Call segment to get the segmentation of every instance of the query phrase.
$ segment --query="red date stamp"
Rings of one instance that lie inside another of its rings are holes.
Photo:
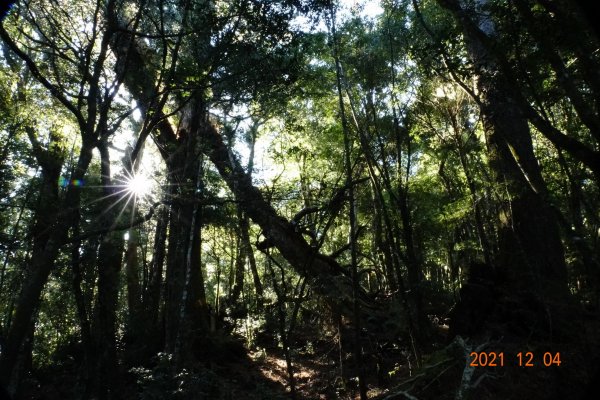
[[[537,359],[533,352],[519,352],[513,357],[506,357],[506,361],[511,363],[520,367],[526,367],[543,366],[545,367],[560,366],[561,362],[560,352],[544,352],[540,360],[538,357]],[[469,367],[505,367],[505,356],[504,352],[471,352]]]

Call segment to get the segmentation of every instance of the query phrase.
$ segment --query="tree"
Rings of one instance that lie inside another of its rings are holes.
[[[589,349],[576,343],[594,343],[592,321],[599,297],[598,253],[598,38],[577,7],[565,1],[384,1],[379,16],[367,16],[359,3],[301,0],[256,1],[158,0],[59,3],[33,0],[19,4],[0,26],[0,379],[14,397],[39,397],[55,391],[60,398],[116,398],[131,392],[146,398],[227,398],[242,392],[249,398],[275,398],[254,369],[280,368],[292,397],[366,397],[390,388],[388,396],[429,398],[488,397],[496,391],[552,396],[564,387],[575,397],[587,391]],[[546,373],[526,381],[511,379],[517,368],[505,366],[507,380],[489,381],[493,371],[470,366],[469,353],[504,346],[506,355],[525,342],[536,352],[545,346],[571,346],[569,356],[583,367],[576,372],[564,371],[548,386]],[[553,25],[574,30],[563,33],[547,27]]]
[[[4,21],[0,27],[0,36],[5,44],[23,63],[28,73],[60,103],[73,119],[81,138],[81,146],[77,160],[70,174],[67,192],[63,198],[58,197],[58,178],[61,172],[63,157],[56,157],[61,145],[56,134],[47,148],[43,148],[36,137],[33,126],[28,133],[36,157],[43,171],[46,195],[40,202],[46,209],[39,210],[34,236],[31,271],[19,299],[7,337],[7,346],[0,359],[0,370],[4,384],[8,383],[18,354],[26,334],[34,320],[34,313],[38,307],[40,295],[57,258],[60,249],[67,241],[69,229],[77,222],[81,188],[75,182],[83,182],[92,158],[92,151],[98,141],[104,140],[118,128],[120,120],[111,121],[112,104],[119,86],[105,67],[111,32],[104,30],[103,18],[105,11],[98,2],[94,9],[83,3],[75,5],[84,15],[90,12],[93,17],[89,22],[89,34],[77,32],[74,26],[67,28],[62,24],[69,15],[52,3],[42,3],[22,5],[20,16],[28,22],[18,36],[23,43],[16,42],[4,26]],[[108,2],[107,13],[116,6],[114,2]],[[32,50],[23,50],[24,46]]]
[[[512,87],[482,38],[495,35],[495,27],[487,2],[476,3],[474,10],[465,10],[457,2],[443,1],[439,3],[451,12],[462,26],[468,50],[477,74],[477,85],[489,150],[489,163],[504,198],[499,217],[499,255],[498,266],[501,274],[505,274],[510,290],[514,290],[519,297],[533,290],[540,304],[552,304],[554,311],[568,294],[565,262],[557,222],[547,200],[547,189],[534,153],[526,113],[518,106],[519,100],[514,98]],[[552,323],[553,316],[549,316],[540,333],[548,332]],[[478,19],[472,20],[471,13],[476,10],[480,13]]]

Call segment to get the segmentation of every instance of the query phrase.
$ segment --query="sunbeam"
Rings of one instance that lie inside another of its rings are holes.
[[[136,197],[140,198],[145,196],[149,194],[151,190],[153,183],[145,176],[141,174],[136,174],[126,180],[126,190],[130,193]]]

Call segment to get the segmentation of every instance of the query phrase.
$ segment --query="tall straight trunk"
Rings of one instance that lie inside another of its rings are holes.
[[[203,159],[201,149],[202,143],[198,128],[206,117],[200,100],[196,98],[186,107],[184,120],[179,130],[179,138],[167,161],[170,183],[173,187],[168,244],[165,303],[165,350],[174,354],[177,360],[183,360],[187,346],[191,344],[192,334],[207,332],[209,317],[201,265],[201,230],[203,223],[201,202],[203,195]]]
[[[241,237],[242,235],[242,221],[244,217],[243,213],[238,205],[237,215],[238,227],[236,244],[237,250],[234,265],[234,282],[229,299],[230,306],[234,307],[240,296],[243,289],[247,256],[247,249]]]
[[[115,398],[114,389],[118,386],[116,336],[117,325],[116,316],[120,284],[119,277],[123,259],[124,241],[122,232],[110,232],[102,236],[98,252],[98,295],[95,313],[94,330],[98,359],[98,369],[96,377],[98,394],[101,399],[110,399]],[[101,143],[99,147],[101,158],[101,167],[103,190],[107,201],[103,203],[107,209],[101,218],[103,226],[111,227],[115,225],[120,214],[120,208],[125,207],[125,203],[112,184],[109,155],[107,147]],[[118,204],[113,207],[115,201]]]
[[[167,230],[168,226],[170,212],[167,206],[161,208],[157,218],[157,222],[155,230],[153,250],[153,257],[150,263],[148,283],[147,287],[143,290],[143,311],[145,316],[144,321],[145,332],[151,332],[150,337],[146,336],[145,344],[146,350],[151,354],[155,353],[163,344],[164,336],[159,320],[160,312],[163,295],[163,275],[166,253]],[[167,198],[170,190],[168,187]]]
[[[367,400],[367,387],[365,379],[365,370],[362,351],[360,315],[361,312],[358,298],[360,289],[359,275],[358,270],[358,253],[356,231],[357,233],[357,221],[354,185],[352,184],[353,178],[350,133],[346,116],[345,107],[343,97],[342,74],[341,64],[339,59],[338,52],[336,25],[336,17],[334,8],[332,6],[331,11],[331,31],[333,46],[332,46],[336,72],[336,82],[341,121],[342,125],[344,144],[344,164],[346,184],[349,188],[348,190],[349,204],[349,239],[351,259],[352,295],[353,302],[354,328],[354,354],[356,361],[358,372],[359,394],[361,400]]]
[[[81,373],[83,380],[85,389],[84,389],[86,396],[91,386],[90,381],[94,375],[95,355],[95,350],[93,346],[93,341],[89,314],[82,286],[84,280],[83,278],[82,265],[80,253],[81,249],[81,240],[76,240],[72,245],[71,254],[72,282],[77,314],[79,322],[84,355],[83,366]],[[80,235],[80,217],[78,214],[71,233],[76,237]]]
[[[184,297],[187,290],[186,281],[189,269],[192,268],[191,261],[191,245],[200,232],[196,230],[196,204],[182,204],[183,200],[177,200],[171,205],[169,230],[165,290],[165,351],[172,353],[176,351],[178,339],[181,333],[183,320],[181,313]],[[201,268],[197,264],[194,268]]]
[[[139,233],[134,229],[128,230],[128,237],[125,255],[125,271],[127,286],[127,300],[129,316],[129,324],[131,329],[138,332],[141,325],[142,310],[141,303],[141,294],[142,290],[140,282],[140,262],[138,254],[139,246]]]
[[[245,249],[256,293],[256,299],[258,311],[262,309],[264,302],[263,288],[257,267],[256,261],[250,239],[250,222],[247,213],[243,211],[243,208],[238,204],[238,211],[241,215],[240,224],[241,242]],[[250,150],[247,167],[249,177],[252,178],[254,164],[256,137],[257,139],[257,132],[261,122],[255,121],[250,130]]]
[[[497,268],[505,280],[504,285],[508,295],[523,299],[535,295],[530,301],[522,303],[524,307],[546,307],[546,312],[531,313],[532,321],[518,321],[522,324],[535,326],[539,334],[552,334],[554,311],[568,295],[565,260],[556,220],[546,200],[547,192],[534,152],[527,119],[513,95],[518,89],[511,86],[499,70],[498,66],[486,45],[477,34],[473,24],[477,25],[478,32],[490,36],[495,35],[493,21],[486,10],[487,0],[477,1],[478,18],[473,22],[471,13],[463,9],[458,0],[438,0],[441,5],[449,9],[461,24],[470,55],[477,70],[483,122],[489,148],[489,163],[502,197],[499,219],[499,256]],[[530,326],[521,326],[525,330],[529,330]]]
[[[244,247],[245,247],[249,265],[252,276],[255,289],[256,293],[257,308],[260,310],[263,306],[264,300],[263,288],[260,277],[258,272],[257,265],[250,239],[250,234],[249,236],[250,228],[249,219],[246,213],[243,213],[241,221],[241,240]]]
[[[94,327],[95,343],[97,347],[96,352],[98,356],[98,370],[96,375],[98,394],[101,399],[112,399],[117,397],[115,390],[118,385],[116,338],[117,323],[116,316],[120,283],[119,278],[122,262],[124,246],[122,232],[116,232],[105,235],[101,240],[98,255],[98,294]]]

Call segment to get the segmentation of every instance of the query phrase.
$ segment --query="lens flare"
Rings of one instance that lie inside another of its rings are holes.
[[[126,190],[133,195],[137,197],[143,197],[149,194],[152,186],[152,182],[148,178],[141,174],[136,174],[138,175],[133,176],[126,181]]]

